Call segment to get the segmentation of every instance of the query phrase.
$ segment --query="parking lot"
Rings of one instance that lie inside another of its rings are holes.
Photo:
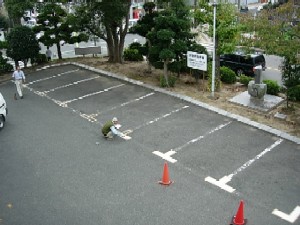
[[[57,211],[52,212],[45,224],[137,224],[228,224],[236,212],[241,199],[245,202],[245,217],[249,224],[267,224],[274,225],[299,224],[300,206],[300,150],[299,139],[241,117],[233,115],[188,98],[126,79],[120,79],[115,75],[94,69],[71,64],[46,67],[27,76],[25,99],[18,102],[36,98],[42,103],[34,107],[44,107],[55,113],[55,117],[60,121],[61,114],[68,113],[64,120],[74,124],[79,122],[84,124],[85,130],[67,131],[80,144],[86,146],[85,153],[68,150],[64,153],[54,147],[59,143],[53,145],[53,156],[45,152],[44,161],[52,161],[50,166],[41,164],[33,166],[33,173],[41,173],[43,178],[51,180],[51,190],[45,185],[33,187],[46,196]],[[1,198],[9,188],[3,183],[0,187],[0,218],[3,224],[13,224],[5,221],[14,221],[19,224],[38,224],[31,221],[42,221],[34,212],[30,212],[31,219],[25,214],[14,220],[9,218],[26,208],[26,204],[16,207],[16,212],[8,211],[1,204]],[[120,138],[108,141],[101,137],[100,130],[102,124],[116,116],[122,125],[121,130],[130,130],[129,136],[133,139],[126,141]],[[168,187],[157,184],[162,175],[164,162],[168,163],[171,180],[175,182]],[[6,94],[13,89],[8,82],[3,90]],[[64,138],[62,146],[72,146],[70,140]],[[84,132],[89,137],[90,143],[79,134]],[[1,170],[0,179],[5,180],[5,172]],[[0,141],[4,140],[5,128],[0,135]],[[29,203],[32,210],[40,204]],[[56,165],[56,156],[61,163]],[[39,202],[39,197],[31,200]],[[62,128],[60,132],[66,131],[61,123]],[[9,114],[8,120],[13,120]],[[18,189],[15,194],[20,194]]]

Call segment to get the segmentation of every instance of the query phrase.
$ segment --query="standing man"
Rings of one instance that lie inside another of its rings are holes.
[[[52,51],[48,48],[50,47],[47,47],[46,54],[46,56],[49,63],[51,60],[52,55]]]
[[[25,84],[25,77],[24,73],[20,68],[20,66],[17,66],[16,70],[13,73],[12,78],[14,79],[17,91],[20,98],[23,99],[23,81]],[[17,100],[17,95],[15,92],[14,99]]]

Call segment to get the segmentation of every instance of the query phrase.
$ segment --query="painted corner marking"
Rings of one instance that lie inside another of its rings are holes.
[[[165,153],[164,153],[157,151],[153,151],[152,153],[160,157],[165,160],[169,161],[169,162],[173,163],[177,162],[177,160],[172,158],[171,156],[177,152],[175,151],[171,150],[167,152]]]
[[[205,178],[205,181],[217,186],[226,191],[230,193],[232,193],[236,190],[235,189],[228,185],[227,184],[231,179],[231,177],[227,176],[225,176],[219,180],[217,180],[209,176]]]
[[[279,209],[274,209],[272,213],[273,214],[279,217],[284,220],[289,221],[287,222],[293,223],[297,220],[300,215],[300,206],[296,206],[294,210],[289,214],[284,213],[278,210]]]

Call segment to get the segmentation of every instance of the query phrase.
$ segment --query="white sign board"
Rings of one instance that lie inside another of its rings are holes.
[[[207,55],[203,54],[198,54],[197,52],[187,51],[187,66],[192,68],[195,69],[201,70],[203,71],[207,71]]]

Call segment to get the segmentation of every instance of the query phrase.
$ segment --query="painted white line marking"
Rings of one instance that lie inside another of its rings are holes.
[[[189,141],[183,145],[176,148],[174,150],[177,152],[184,148],[192,143],[196,142],[202,139],[208,135],[209,134],[211,134],[219,130],[220,130],[225,127],[231,123],[233,122],[231,121],[229,122],[228,122],[224,124],[222,124],[211,130],[205,135],[203,137],[202,135],[196,138]]]
[[[155,119],[145,123],[139,126],[138,126],[132,130],[137,130],[145,126],[149,125],[162,119],[173,114],[174,113],[176,113],[184,109],[186,109],[190,107],[188,106],[183,106],[183,107],[172,111],[160,117],[155,118]]]
[[[165,160],[169,161],[169,162],[173,163],[177,162],[177,160],[172,158],[171,156],[177,152],[171,150],[165,153],[159,152],[160,151],[155,151],[152,153],[160,157]]]
[[[235,190],[235,189],[225,183],[229,182],[228,181],[228,177],[226,177],[226,176],[220,179],[219,181],[213,178],[208,176],[208,177],[205,178],[205,181],[217,186],[226,191],[230,193],[234,192]]]
[[[216,179],[209,176],[205,178],[205,182],[206,181],[219,187],[222,189],[227,191],[231,193],[235,191],[235,189],[226,184],[231,181],[233,177],[247,168],[253,163],[264,155],[268,152],[269,152],[277,146],[284,140],[282,139],[280,139],[276,141],[276,142],[259,154],[252,159],[243,164],[242,166],[237,169],[232,173],[227,176],[222,177],[220,180],[216,180]]]
[[[83,114],[81,114],[85,117],[83,118],[89,118],[89,121],[94,122],[98,121],[97,120],[96,117],[105,112],[111,111],[124,106],[131,103],[141,100],[152,95],[154,95],[153,91],[152,93],[150,93],[146,95],[140,97],[136,99],[128,101],[128,102],[123,103],[118,106],[113,107],[107,110],[102,111],[100,112],[98,111],[97,113],[89,115]]]
[[[40,79],[33,81],[29,82],[29,84],[33,84],[34,83],[43,81],[55,78],[56,77],[58,77],[62,75],[72,73],[80,70],[78,69],[75,70],[67,71],[53,76],[41,79]]]
[[[91,93],[83,96],[78,97],[78,98],[70,100],[64,102],[62,103],[66,104],[79,100],[81,100],[88,97],[103,93],[115,88],[117,88],[125,85],[126,84],[122,84],[114,86],[113,86],[103,90],[96,92]]]
[[[293,223],[297,220],[300,215],[300,206],[298,206],[289,214],[287,214],[282,212],[277,209],[274,209],[272,213],[273,214],[279,217],[284,220],[289,221],[287,222]]]
[[[273,144],[269,147],[267,148],[262,152],[256,156],[252,159],[243,164],[240,168],[236,169],[233,173],[229,175],[230,179],[234,176],[238,174],[240,172],[241,172],[247,168],[253,163],[257,160],[261,158],[262,156],[271,151],[283,141],[283,139],[280,139],[278,140]]]
[[[169,151],[165,153],[164,153],[157,151],[153,151],[152,153],[158,156],[163,158],[163,159],[168,161],[172,163],[178,162],[177,161],[177,160],[172,158],[171,156],[184,148],[190,144],[200,140],[206,136],[206,135],[204,136],[200,136],[196,138],[189,141],[183,145],[176,148],[174,150],[172,149]],[[218,130],[219,130],[231,123],[232,122],[229,122],[225,124],[222,124],[218,126],[212,130],[207,133],[207,134],[211,134]],[[185,106],[184,108],[186,108]]]
[[[44,93],[47,93],[55,91],[59,89],[65,88],[68,87],[73,86],[79,83],[88,81],[99,78],[99,76],[95,77],[94,77],[81,80],[68,84],[64,85],[54,88],[53,88],[48,91],[44,91]]]

